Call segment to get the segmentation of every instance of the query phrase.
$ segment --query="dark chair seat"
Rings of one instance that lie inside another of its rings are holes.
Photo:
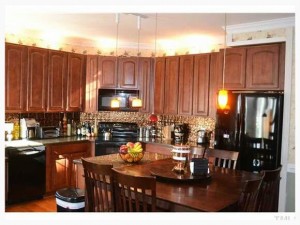
[[[82,158],[82,162],[84,170],[85,181],[86,189],[86,211],[93,212],[110,212],[115,211],[114,191],[112,165],[107,165],[97,164],[86,160]]]
[[[155,177],[150,177],[152,176],[147,177],[133,176],[126,174],[124,174],[118,171],[113,169],[114,173],[115,184],[116,204],[118,212],[156,212],[156,181]]]
[[[258,211],[261,212],[278,212],[278,203],[279,193],[280,177],[281,165],[280,167],[274,170],[265,170],[261,171],[261,173],[263,177],[263,179],[258,199]]]
[[[260,188],[262,182],[262,178],[258,178],[260,179],[249,180],[245,181],[239,201],[237,207],[239,212],[256,212],[257,210],[257,201]]]

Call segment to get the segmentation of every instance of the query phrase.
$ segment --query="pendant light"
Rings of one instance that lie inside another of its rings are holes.
[[[225,109],[227,105],[228,99],[228,91],[225,89],[224,88],[225,70],[225,65],[226,47],[226,43],[227,25],[227,17],[225,12],[225,19],[224,36],[224,50],[223,63],[222,80],[222,88],[218,93],[218,105],[220,109]]]
[[[140,65],[139,60],[140,52],[139,52],[140,36],[141,20],[141,18],[139,14],[137,17],[137,21],[138,37],[138,49],[137,53],[138,61],[138,70],[137,68],[138,74],[140,70],[139,69],[139,63]],[[134,108],[141,108],[142,106],[142,100],[138,97],[134,98],[133,98],[131,103],[131,107]]]
[[[115,17],[116,27],[116,47],[115,51],[116,53],[116,57],[118,57],[118,52],[117,54],[118,46],[118,39],[119,23],[119,15],[120,14],[116,13],[116,19]],[[116,109],[120,107],[120,101],[115,95],[115,98],[112,99],[110,103],[111,108],[115,108]],[[116,96],[116,88],[115,90],[115,94]],[[117,69],[116,72],[117,74]]]

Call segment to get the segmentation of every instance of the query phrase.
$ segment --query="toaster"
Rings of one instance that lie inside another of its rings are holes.
[[[60,136],[60,131],[58,127],[52,126],[44,126],[40,127],[36,127],[36,138],[44,139],[47,138],[56,138]]]

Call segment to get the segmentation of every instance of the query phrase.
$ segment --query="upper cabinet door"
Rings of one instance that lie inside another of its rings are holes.
[[[68,55],[68,66],[67,87],[67,104],[66,111],[74,111],[78,112],[83,110],[83,101],[85,90],[85,56],[80,54],[70,53]]]
[[[118,80],[119,86],[119,88],[128,89],[138,89],[138,75],[137,73],[138,69],[137,62],[137,58],[136,58],[130,57],[132,58],[119,58],[118,65],[118,76],[119,82]]]
[[[117,64],[117,58],[113,56],[100,56],[98,60],[99,80],[99,88],[117,88],[118,84],[117,73],[116,74]]]
[[[98,89],[98,56],[87,56],[86,69],[86,73],[85,92],[85,107],[84,111],[87,112],[96,112],[97,110]]]
[[[194,61],[194,67],[193,96],[193,115],[197,115],[206,116],[208,115],[208,111],[209,91],[210,67],[210,54],[202,54],[200,55],[196,55]]]
[[[151,104],[153,97],[153,91],[151,91],[153,86],[152,75],[152,69],[151,69],[153,64],[151,58],[139,58],[139,83],[140,81],[139,88],[139,95],[142,100],[142,108],[138,111],[145,113],[151,113],[152,111],[152,104]]]
[[[155,65],[154,84],[154,113],[159,114],[165,113],[164,112],[164,92],[165,78],[165,74],[166,58],[164,57],[157,57],[159,58],[155,58]]]
[[[178,114],[183,115],[192,115],[193,101],[193,87],[194,67],[194,57],[191,55],[187,55],[185,56],[180,56],[179,83],[179,95],[178,110]]]
[[[165,104],[164,113],[176,115],[178,112],[178,93],[179,73],[179,57],[177,56],[169,56],[171,57],[166,57],[166,66],[165,83],[165,87],[164,100]]]
[[[47,111],[50,112],[62,112],[65,110],[66,104],[66,95],[67,67],[67,53],[65,52],[59,51],[49,50],[49,54],[48,75],[48,92]]]
[[[47,83],[48,75],[47,69],[48,61],[48,50],[34,47],[28,47],[28,70],[27,85],[28,89],[27,96],[27,111],[34,112],[46,112],[47,87]]]
[[[27,47],[25,46],[10,44],[6,43],[5,46],[5,112],[21,112],[25,111],[26,95],[26,86],[27,64]]]
[[[225,65],[224,87],[227,89],[236,90],[245,88],[245,80],[246,52],[246,48],[228,48],[227,50],[226,48]],[[222,67],[223,69],[224,50],[221,50],[220,54],[221,54],[222,63]],[[219,87],[222,87],[222,76],[219,83]]]
[[[252,89],[279,89],[280,75],[281,77],[280,70],[280,45],[277,44],[275,45],[260,46],[248,48],[247,55],[247,77],[246,75],[247,88]]]

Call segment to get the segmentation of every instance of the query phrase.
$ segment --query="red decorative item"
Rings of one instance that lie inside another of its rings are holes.
[[[149,117],[150,122],[157,122],[158,120],[157,115],[153,114],[152,113]]]

